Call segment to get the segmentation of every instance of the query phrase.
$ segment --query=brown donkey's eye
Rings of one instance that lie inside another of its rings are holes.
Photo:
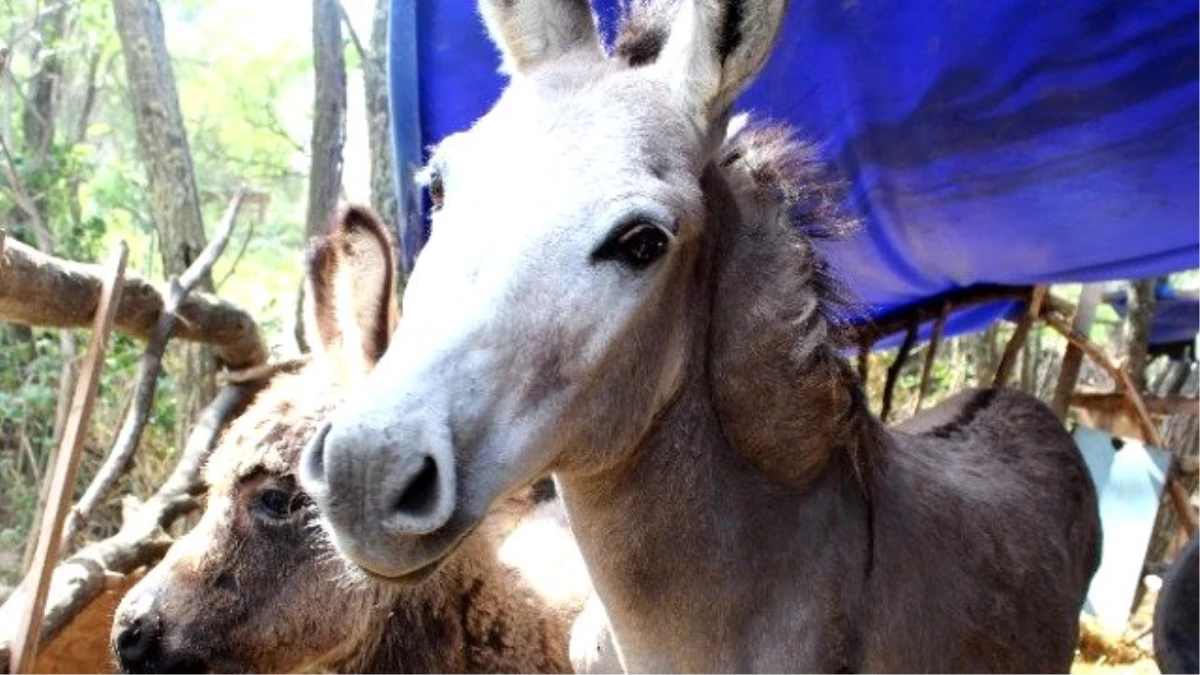
[[[445,194],[444,182],[440,173],[434,170],[429,177],[428,189],[430,198],[433,205],[434,209],[440,209],[443,205]]]
[[[593,256],[598,259],[616,259],[635,269],[642,269],[647,267],[666,252],[670,243],[670,235],[661,227],[651,222],[637,221],[621,229],[600,248]]]
[[[253,507],[256,512],[268,518],[278,520],[286,519],[303,507],[305,503],[303,495],[299,493],[294,493],[278,489],[267,489],[260,493],[254,503]]]

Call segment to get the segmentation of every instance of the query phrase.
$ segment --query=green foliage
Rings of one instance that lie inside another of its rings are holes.
[[[309,7],[229,0],[160,0],[174,74],[187,129],[206,225],[214,228],[236,186],[245,182],[256,196],[244,208],[232,241],[212,273],[222,296],[244,307],[256,319],[268,342],[281,342],[294,308],[302,246],[313,84]],[[50,41],[34,19],[49,6],[38,0],[8,0],[0,16],[0,44],[12,50],[6,74],[0,80],[0,132],[18,180],[12,185],[7,179],[8,159],[0,153],[0,222],[15,239],[36,244],[32,225],[16,195],[30,195],[53,237],[56,256],[81,261],[100,261],[119,239],[130,246],[129,270],[152,280],[162,280],[162,264],[148,207],[146,177],[140,160],[120,44],[109,1],[69,0],[64,36]],[[58,332],[0,325],[0,550],[20,552],[38,499],[38,481],[54,442],[54,422],[63,357]],[[106,360],[79,480],[80,489],[88,483],[113,440],[126,411],[143,343],[115,333]],[[146,497],[171,464],[176,407],[175,359],[169,354],[135,468],[121,487]],[[43,57],[53,52],[63,65],[54,112],[55,135],[44,151],[27,143],[25,122],[29,85]],[[88,535],[103,536],[116,524],[116,506],[110,503]],[[0,582],[13,572],[0,560]],[[81,354],[88,340],[84,331],[76,337]]]

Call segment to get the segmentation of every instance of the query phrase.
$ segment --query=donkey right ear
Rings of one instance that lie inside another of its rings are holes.
[[[571,53],[578,53],[599,61],[604,55],[589,0],[479,0],[479,10],[494,42],[503,54],[503,71],[513,74],[523,73],[542,64]]]
[[[654,65],[700,128],[717,143],[724,132],[724,123],[734,100],[750,83],[764,65],[776,42],[787,8],[788,0],[682,0],[668,37]]]
[[[306,254],[304,319],[306,331],[316,355],[329,365],[336,379],[349,382],[366,374],[385,352],[399,317],[399,311],[394,282],[395,257],[392,239],[376,214],[368,207],[352,205],[341,209],[331,222],[328,234],[311,240]]]

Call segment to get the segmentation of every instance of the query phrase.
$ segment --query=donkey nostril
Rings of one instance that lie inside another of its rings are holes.
[[[142,666],[152,655],[159,638],[159,628],[156,621],[147,621],[140,616],[134,619],[118,634],[115,643],[117,655],[125,670],[140,670]]]
[[[331,429],[331,423],[326,422],[319,429],[303,450],[302,461],[302,479],[311,484],[323,484],[325,480],[325,464],[324,460],[325,446],[325,441]]]
[[[419,470],[402,490],[400,495],[393,505],[393,511],[409,516],[415,516],[419,517],[428,515],[436,508],[438,492],[438,473],[437,466],[433,458],[428,456],[422,459],[422,465]]]

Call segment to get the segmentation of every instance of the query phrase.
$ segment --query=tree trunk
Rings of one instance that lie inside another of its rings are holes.
[[[1169,416],[1164,425],[1162,434],[1164,449],[1173,453],[1180,464],[1195,467],[1197,457],[1200,452],[1200,417],[1188,414],[1177,414]],[[1164,490],[1147,559],[1150,564],[1160,563],[1167,559],[1173,544],[1179,544],[1182,537],[1179,517],[1171,503],[1169,493]],[[1183,374],[1182,378],[1173,377],[1159,393],[1164,395],[1177,394],[1186,388],[1188,395],[1194,396],[1200,388],[1192,372],[1191,364],[1181,361],[1173,363]],[[1183,471],[1180,480],[1189,495],[1195,495],[1199,478],[1194,471]],[[1177,387],[1172,386],[1181,379],[1185,383]]]
[[[315,91],[313,126],[310,142],[311,160],[305,233],[306,239],[323,233],[336,207],[341,185],[347,99],[346,71],[341,21],[337,0],[313,0],[313,36]],[[303,288],[301,283],[295,309],[294,335],[301,351],[308,351],[302,318]]]
[[[311,141],[311,162],[305,237],[311,237],[323,233],[336,206],[341,184],[347,100],[344,43],[336,0],[313,0],[313,34],[315,91],[314,114]]]
[[[1145,374],[1150,334],[1153,321],[1153,315],[1156,302],[1155,291],[1156,280],[1152,278],[1129,283],[1128,310],[1127,324],[1128,328],[1127,348],[1128,352],[1127,370],[1138,392],[1146,392],[1146,383]]]
[[[63,73],[62,60],[58,52],[62,42],[67,12],[66,5],[61,5],[42,14],[35,23],[41,37],[30,56],[36,68],[28,83],[26,91],[26,104],[22,114],[22,133],[29,170],[38,171],[45,167],[54,138],[62,91]],[[59,334],[61,366],[54,424],[54,441],[56,445],[65,423],[77,376],[77,347],[74,333],[62,330]],[[43,190],[37,189],[29,196],[37,213],[31,226],[38,249],[49,255],[56,254],[54,239],[50,230]]]
[[[205,235],[193,163],[182,116],[172,67],[166,47],[163,20],[157,0],[113,0],[114,15],[123,53],[137,133],[138,149],[147,173],[151,213],[159,239],[165,276],[182,274],[205,246]],[[215,393],[214,375],[217,363],[210,349],[194,345],[182,346],[183,367],[178,376],[176,444],[181,447],[196,416]],[[212,291],[211,275],[205,274],[199,285],[199,290]]]
[[[1069,341],[1060,366],[1058,381],[1055,388],[1051,406],[1060,419],[1065,419],[1069,406],[1070,397],[1074,393],[1083,361],[1084,352],[1075,344]],[[1091,283],[1083,286],[1072,325],[1073,329],[1084,336],[1088,334],[1094,319],[1102,288],[1099,283]]]
[[[395,180],[394,159],[391,140],[391,122],[387,92],[388,24],[390,0],[376,0],[372,22],[368,59],[364,66],[364,75],[370,160],[370,184],[371,204],[395,238],[397,248],[402,237]],[[398,262],[396,271],[397,291],[402,294],[406,278],[403,272],[402,257],[398,248],[395,258]]]

